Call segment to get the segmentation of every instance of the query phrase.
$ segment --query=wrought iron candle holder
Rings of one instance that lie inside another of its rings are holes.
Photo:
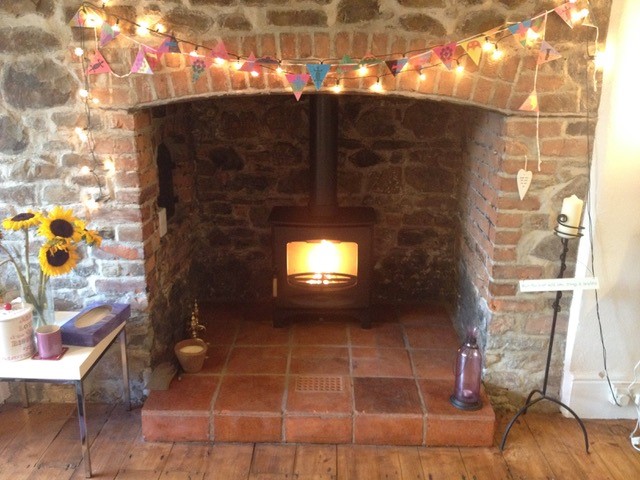
[[[544,378],[542,389],[535,389],[530,392],[523,407],[516,413],[507,426],[502,438],[500,446],[500,451],[504,450],[508,435],[513,425],[519,416],[526,413],[529,408],[541,401],[546,400],[550,401],[565,409],[576,419],[583,432],[586,452],[589,453],[589,445],[587,432],[584,424],[580,418],[572,409],[556,398],[547,394],[547,389],[551,359],[558,313],[561,309],[560,302],[563,292],[559,289],[556,293],[556,298],[553,304],[553,317],[551,326]],[[562,251],[560,255],[560,270],[557,278],[563,278],[566,267],[566,258],[568,251],[568,244],[570,239],[578,238],[582,236],[582,231],[584,227],[569,225],[566,223],[568,219],[566,215],[560,214],[557,219],[558,224],[553,232],[561,238],[562,247]]]

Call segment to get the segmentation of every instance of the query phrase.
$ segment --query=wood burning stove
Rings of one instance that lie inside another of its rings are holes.
[[[372,265],[372,242],[375,211],[368,207],[339,207],[337,203],[337,123],[338,112],[337,97],[318,93],[310,98],[310,139],[311,189],[308,207],[283,206],[273,208],[269,218],[272,229],[272,240],[274,264],[273,297],[275,302],[274,326],[282,326],[288,317],[302,315],[346,314],[357,317],[365,328],[370,327],[370,308]]]

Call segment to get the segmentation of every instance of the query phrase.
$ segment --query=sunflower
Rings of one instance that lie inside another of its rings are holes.
[[[56,205],[49,215],[43,216],[41,224],[39,228],[38,233],[48,239],[53,239],[57,237],[71,240],[78,243],[81,239],[81,233],[76,227],[76,223],[77,219],[74,216],[72,210],[66,210]]]
[[[83,229],[82,238],[87,244],[87,245],[92,246],[94,245],[100,248],[101,244],[102,238],[96,230]]]
[[[41,221],[41,216],[37,213],[30,210],[29,211],[18,214],[12,217],[6,218],[2,223],[3,228],[10,230],[16,230],[27,229],[33,226],[38,225]]]
[[[56,276],[65,274],[71,271],[77,265],[79,257],[77,251],[77,247],[67,241],[50,240],[43,245],[40,249],[38,257],[43,274],[50,276]]]

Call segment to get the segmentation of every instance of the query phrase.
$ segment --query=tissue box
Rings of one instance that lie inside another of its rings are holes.
[[[120,324],[128,319],[130,315],[130,305],[124,304],[94,303],[86,307],[73,317],[61,326],[62,339],[62,343],[66,345],[85,346],[95,346]]]

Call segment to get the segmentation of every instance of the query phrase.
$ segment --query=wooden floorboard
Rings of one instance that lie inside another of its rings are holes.
[[[561,479],[625,480],[640,477],[640,453],[632,448],[628,437],[635,425],[631,420],[585,421],[589,437],[590,453],[585,452],[582,433],[575,419],[555,414],[528,413],[520,417],[511,430],[504,451],[500,451],[499,445],[510,416],[499,414],[494,446],[489,448],[425,447],[293,444],[234,444],[145,442],[141,434],[139,409],[129,412],[123,406],[88,405],[88,416],[92,466],[94,478],[116,480],[446,480],[528,480]],[[85,478],[74,405],[40,404],[26,409],[13,405],[0,406],[0,480],[77,480]]]

